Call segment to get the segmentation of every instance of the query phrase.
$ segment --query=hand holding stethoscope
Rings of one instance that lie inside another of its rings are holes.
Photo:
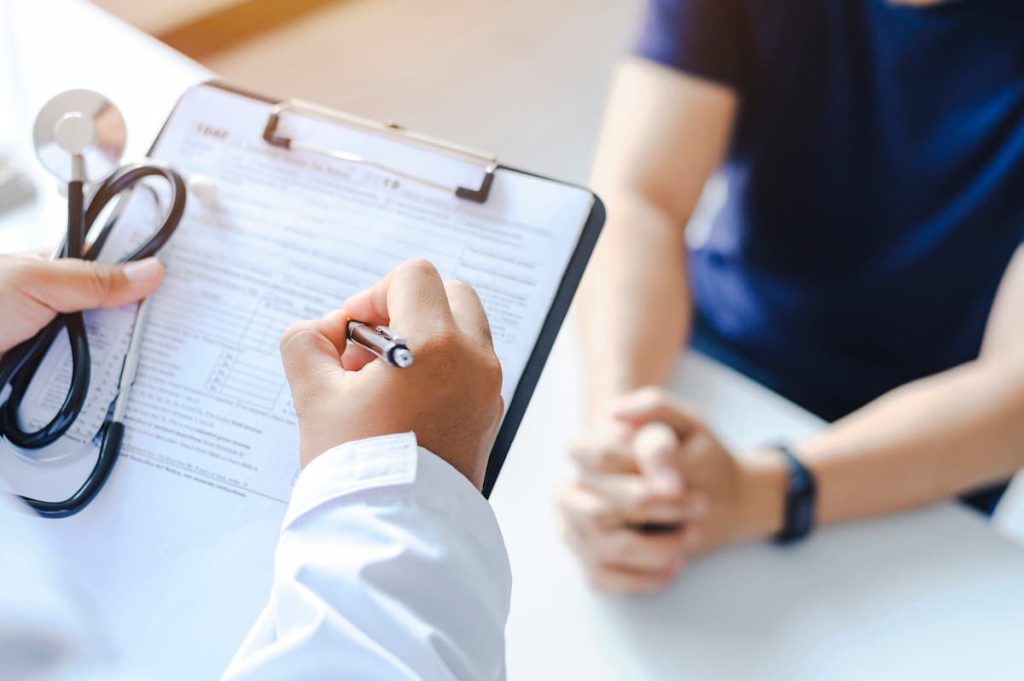
[[[115,198],[123,200],[146,178],[158,178],[169,186],[169,202],[157,228],[145,242],[118,262],[128,262],[151,257],[166,243],[180,222],[185,209],[186,187],[182,177],[172,169],[156,164],[118,166],[125,145],[125,126],[121,114],[105,97],[87,90],[72,90],[53,97],[40,111],[34,127],[34,144],[42,165],[67,184],[68,219],[66,239],[53,257],[97,260],[119,218],[119,203],[86,250],[86,239],[96,219]],[[88,338],[81,312],[62,313],[33,337],[10,350],[0,360],[0,394],[7,385],[11,390],[0,408],[0,435],[20,450],[39,450],[52,444],[66,433],[83,410],[89,386],[91,365]],[[81,487],[69,499],[50,501],[22,497],[36,512],[48,517],[70,516],[86,506],[105,483],[119,454],[124,435],[124,414],[127,396],[137,368],[141,331],[147,307],[143,302],[137,314],[115,401],[104,423],[97,463]],[[18,413],[29,386],[54,339],[66,328],[71,350],[71,382],[64,401],[51,420],[37,430],[25,430]],[[86,201],[85,184],[95,184]]]

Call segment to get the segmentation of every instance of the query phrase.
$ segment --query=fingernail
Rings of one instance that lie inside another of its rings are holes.
[[[123,266],[123,274],[129,282],[135,284],[150,281],[158,276],[161,272],[163,267],[159,260],[153,256],[142,260],[129,263]]]

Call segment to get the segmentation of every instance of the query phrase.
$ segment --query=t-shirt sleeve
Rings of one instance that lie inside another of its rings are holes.
[[[747,81],[747,52],[751,47],[740,0],[648,0],[645,17],[634,50],[635,55],[688,73],[739,89],[743,88]]]

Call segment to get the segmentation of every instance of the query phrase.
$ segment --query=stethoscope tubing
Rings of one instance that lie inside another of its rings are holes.
[[[37,449],[51,445],[67,432],[81,413],[85,403],[91,378],[91,360],[87,333],[82,312],[60,314],[34,337],[13,348],[0,359],[0,389],[7,384],[12,389],[0,408],[0,432],[12,445],[24,449]],[[162,248],[174,233],[184,214],[187,190],[183,177],[174,170],[158,164],[124,166],[101,184],[85,205],[83,184],[77,181],[68,183],[68,214],[67,237],[57,256],[90,260],[97,259],[119,217],[117,209],[101,230],[91,247],[86,251],[85,240],[91,226],[110,202],[130,191],[146,177],[161,177],[167,181],[171,190],[170,204],[160,226],[147,241],[118,262],[124,263],[153,256]],[[49,423],[34,431],[24,430],[19,417],[20,408],[34,377],[52,344],[62,330],[66,329],[71,351],[72,378],[63,403]],[[67,499],[60,501],[45,501],[22,496],[23,500],[44,517],[65,517],[75,514],[90,502],[107,481],[120,451],[124,436],[124,425],[119,420],[105,422],[97,463],[81,487]],[[133,338],[140,331],[138,323],[133,329]]]

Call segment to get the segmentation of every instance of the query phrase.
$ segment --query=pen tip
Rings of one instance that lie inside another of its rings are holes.
[[[408,349],[402,348],[394,350],[393,357],[393,361],[397,367],[404,368],[413,365],[413,355]]]

